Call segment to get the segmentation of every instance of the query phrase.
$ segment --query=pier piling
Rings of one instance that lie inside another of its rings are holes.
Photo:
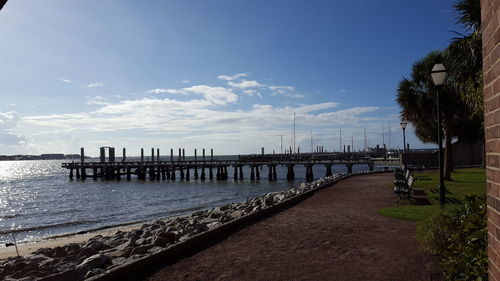
[[[325,176],[328,177],[333,175],[332,172],[332,166],[331,164],[326,164],[328,165],[325,165],[326,168],[326,172]]]
[[[172,171],[170,175],[170,180],[175,181],[176,179],[175,167],[174,165]]]
[[[105,147],[100,147],[100,163],[105,163]]]
[[[347,163],[346,165],[347,169],[347,173],[350,174],[353,172],[353,168],[352,170],[353,164],[351,163]]]
[[[293,181],[295,179],[294,166],[295,165],[287,165],[287,180],[289,181]]]

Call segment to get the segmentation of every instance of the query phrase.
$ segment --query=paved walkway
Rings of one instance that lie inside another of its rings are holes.
[[[162,269],[148,280],[343,280],[439,280],[439,271],[436,259],[423,253],[415,239],[416,223],[384,217],[377,213],[378,209],[395,204],[396,199],[387,183],[391,182],[393,175],[388,173],[352,177],[318,192],[311,197],[293,207],[239,231],[225,240],[194,255]]]

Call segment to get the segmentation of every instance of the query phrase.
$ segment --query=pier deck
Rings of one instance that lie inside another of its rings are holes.
[[[374,161],[368,157],[355,153],[320,153],[282,154],[268,154],[239,156],[236,160],[221,160],[214,158],[212,149],[210,157],[205,157],[205,150],[199,160],[195,151],[194,160],[186,160],[184,150],[179,149],[179,157],[174,157],[172,148],[169,161],[160,156],[159,149],[157,149],[156,158],[154,149],[152,149],[151,160],[144,161],[144,153],[142,149],[140,160],[136,161],[129,161],[126,156],[124,148],[121,161],[115,161],[114,148],[109,148],[109,157],[105,158],[105,152],[102,147],[99,162],[86,162],[82,147],[80,162],[62,163],[62,167],[68,169],[70,178],[85,179],[89,177],[94,179],[101,178],[111,180],[120,180],[124,175],[128,181],[134,176],[141,180],[145,180],[148,176],[152,180],[174,180],[178,177],[182,180],[199,179],[203,180],[208,179],[225,180],[229,179],[228,167],[233,167],[233,176],[235,180],[244,180],[243,167],[247,165],[250,169],[249,179],[258,181],[261,177],[260,173],[263,167],[268,167],[267,180],[276,180],[276,166],[282,166],[287,167],[287,179],[292,181],[295,177],[294,166],[299,165],[306,167],[306,180],[313,180],[313,165],[323,165],[326,169],[325,176],[332,176],[332,165],[345,165],[348,173],[352,173],[352,165],[367,165],[369,170],[373,170]]]

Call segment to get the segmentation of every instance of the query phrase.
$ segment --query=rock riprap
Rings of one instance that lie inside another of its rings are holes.
[[[102,273],[113,268],[166,249],[176,243],[190,239],[194,235],[208,231],[228,222],[273,206],[303,193],[335,181],[340,176],[331,176],[308,183],[303,183],[299,186],[276,192],[269,193],[262,196],[250,199],[244,202],[234,203],[196,212],[188,216],[183,216],[161,219],[143,224],[140,228],[126,232],[118,231],[112,236],[96,236],[83,243],[73,243],[60,247],[39,249],[28,255],[0,260],[0,280],[46,281],[65,280],[72,281],[85,279]]]

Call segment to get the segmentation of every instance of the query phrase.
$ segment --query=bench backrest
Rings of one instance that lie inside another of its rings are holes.
[[[408,189],[411,190],[414,182],[414,177],[410,175],[407,182]]]

